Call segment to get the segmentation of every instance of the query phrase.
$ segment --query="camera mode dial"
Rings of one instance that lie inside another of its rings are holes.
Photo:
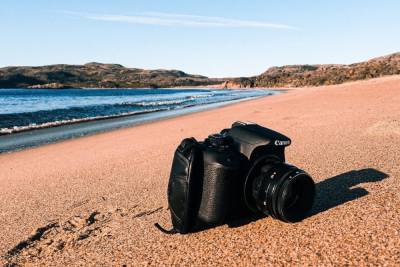
[[[212,147],[219,148],[226,148],[230,146],[233,142],[233,140],[231,137],[224,134],[222,134],[216,133],[218,134],[213,134],[208,136],[208,139],[209,143]]]

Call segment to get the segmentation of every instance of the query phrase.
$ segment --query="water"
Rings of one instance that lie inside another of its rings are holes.
[[[113,118],[125,116],[133,116],[150,112],[155,113],[163,111],[184,109],[190,107],[239,100],[275,94],[278,92],[267,90],[220,90],[198,89],[83,89],[65,89],[61,90],[33,89],[0,89],[0,134],[7,134],[36,129],[46,128],[68,124]]]

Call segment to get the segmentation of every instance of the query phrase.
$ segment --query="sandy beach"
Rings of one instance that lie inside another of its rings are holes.
[[[147,265],[282,265],[400,265],[400,75],[363,81],[331,86],[293,89],[286,93],[165,120],[6,154],[0,154],[0,265],[10,264],[25,265],[126,265],[130,266]],[[317,184],[317,195],[311,216],[299,223],[289,224],[267,218],[231,227],[226,225],[190,235],[166,235],[157,230],[152,224],[171,225],[167,208],[166,190],[173,151],[183,137],[193,136],[200,140],[237,120],[252,121],[281,132],[290,137],[294,143],[286,150],[287,160],[305,170],[314,178]]]

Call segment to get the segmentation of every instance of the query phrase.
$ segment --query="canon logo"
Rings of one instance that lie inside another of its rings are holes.
[[[289,140],[284,141],[278,140],[276,140],[275,143],[276,146],[279,146],[290,145],[291,141]]]

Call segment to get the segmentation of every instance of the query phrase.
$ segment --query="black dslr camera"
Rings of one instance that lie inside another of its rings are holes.
[[[168,187],[168,199],[173,229],[168,231],[156,224],[160,230],[171,233],[178,232],[183,234],[222,224],[238,217],[252,215],[269,215],[277,219],[287,222],[296,222],[302,220],[310,209],[313,203],[315,191],[315,185],[311,177],[304,171],[292,165],[285,163],[284,148],[292,143],[289,138],[279,133],[259,125],[239,122],[235,122],[231,128],[222,130],[221,133],[211,135],[202,142],[198,142],[193,138],[184,139],[175,151]]]

